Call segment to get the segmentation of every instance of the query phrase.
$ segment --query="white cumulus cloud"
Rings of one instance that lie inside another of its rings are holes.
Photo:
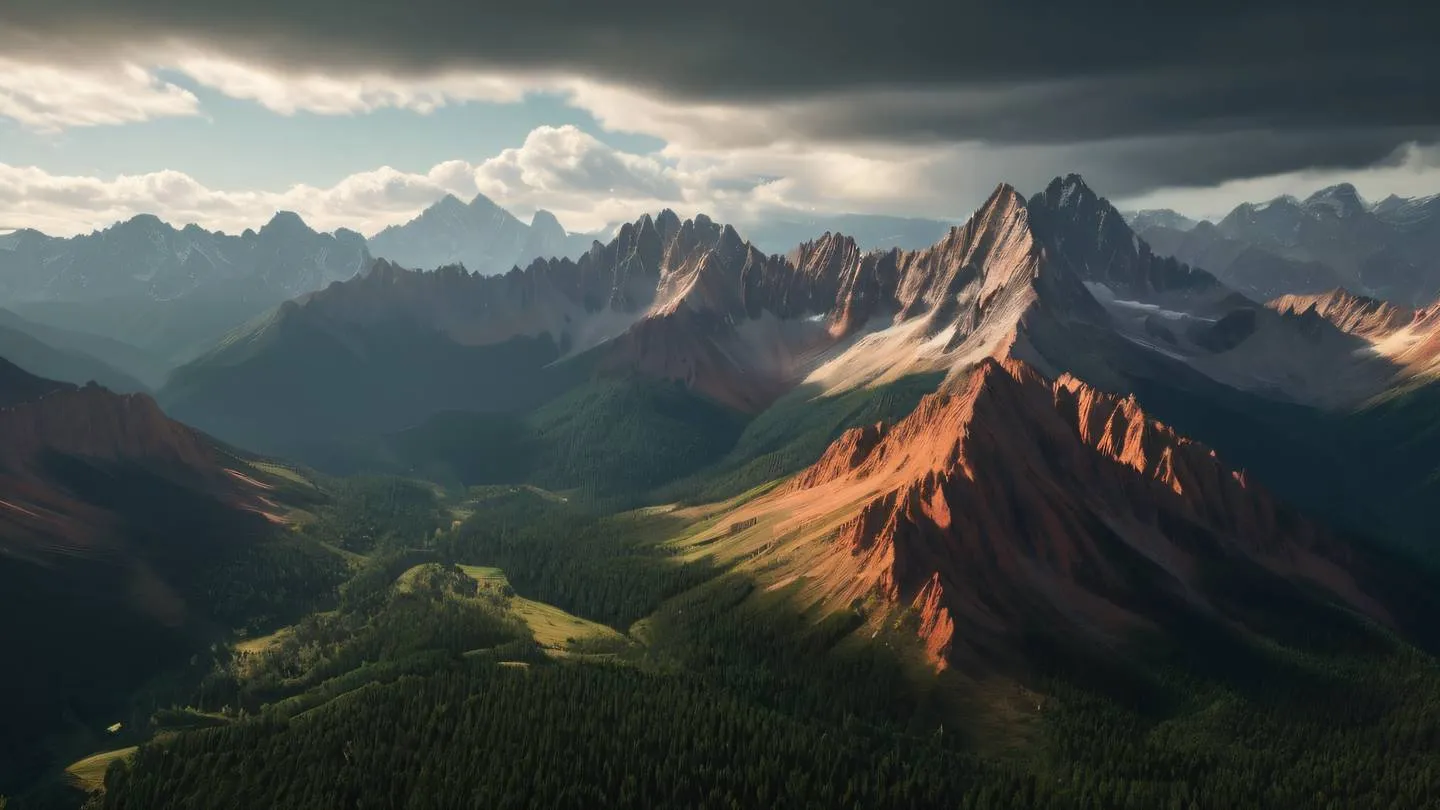
[[[409,219],[447,193],[466,199],[482,192],[522,217],[541,207],[553,211],[570,230],[590,230],[667,206],[686,213],[712,209],[697,202],[707,200],[708,174],[683,172],[661,158],[618,151],[572,126],[536,128],[522,144],[483,161],[447,160],[423,172],[403,172],[387,166],[355,173],[326,188],[301,183],[284,189],[212,189],[181,172],[167,171],[105,178],[51,174],[39,168],[0,164],[0,210],[5,210],[5,228],[30,227],[56,235],[68,235],[104,227],[140,213],[152,213],[176,225],[191,223],[232,232],[261,225],[278,210],[294,210],[314,227],[329,230],[344,226],[368,234]]]
[[[287,115],[303,112],[325,115],[344,115],[370,112],[384,108],[398,108],[426,114],[446,105],[474,101],[518,103],[529,92],[544,88],[544,80],[469,73],[452,73],[412,78],[397,77],[379,73],[361,73],[339,76],[311,73],[288,73],[267,67],[214,56],[184,55],[166,63],[166,67],[186,75],[198,83],[232,98],[254,101],[274,112]]]
[[[24,62],[0,55],[0,117],[9,118],[37,131],[52,132],[67,128],[132,123],[156,118],[199,114],[199,101],[190,91],[160,79],[150,70],[133,62],[110,64],[58,66]]]

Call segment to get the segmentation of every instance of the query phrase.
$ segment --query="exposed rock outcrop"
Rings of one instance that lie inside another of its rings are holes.
[[[1268,305],[1281,314],[1305,322],[1324,321],[1349,334],[1366,341],[1374,354],[1389,359],[1411,377],[1433,377],[1440,369],[1440,303],[1415,309],[1360,295],[1338,288],[1321,294],[1282,296]]]

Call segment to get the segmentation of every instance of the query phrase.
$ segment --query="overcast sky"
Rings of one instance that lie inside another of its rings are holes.
[[[1001,180],[1036,191],[1052,176],[1075,171],[1122,207],[1170,206],[1197,217],[1222,213],[1237,203],[1352,181],[1367,198],[1440,193],[1440,13],[1435,2],[1232,2],[881,0],[742,0],[720,3],[433,0],[5,0],[0,3],[0,227],[32,226],[58,235],[90,230],[141,212],[233,231],[260,225],[279,208],[295,210],[315,227],[372,231],[409,218],[444,193],[485,194],[523,217],[547,207],[571,230],[586,230],[664,207],[741,222],[780,211],[864,212],[963,220]]]

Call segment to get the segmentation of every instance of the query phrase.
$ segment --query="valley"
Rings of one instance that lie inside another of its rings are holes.
[[[176,368],[152,396],[48,379],[0,365],[0,597],[13,622],[0,643],[35,665],[7,674],[6,693],[40,695],[7,708],[0,787],[13,808],[786,806],[1031,808],[1148,807],[1422,807],[1435,800],[1440,746],[1440,559],[1434,546],[1438,427],[1432,309],[1301,288],[1263,303],[1205,270],[1159,253],[1076,174],[1027,197],[1005,184],[930,247],[869,250],[835,232],[768,255],[728,225],[665,211],[622,225],[608,243],[489,276],[452,266],[418,272],[386,259],[269,309]]]
[[[700,508],[665,508],[601,517],[578,514],[554,496],[525,489],[474,490],[453,506],[470,513],[458,527],[413,531],[427,547],[369,546],[331,610],[304,619],[276,639],[211,671],[191,713],[213,711],[228,718],[206,730],[165,730],[110,772],[97,806],[184,806],[222,788],[239,800],[286,808],[345,801],[345,790],[429,796],[437,807],[468,801],[572,803],[657,795],[676,802],[745,797],[760,801],[856,800],[888,806],[959,796],[1000,806],[1072,807],[1081,793],[1100,802],[1152,807],[1178,798],[1243,806],[1252,795],[1305,804],[1318,774],[1346,773],[1352,789],[1334,795],[1356,807],[1378,794],[1406,799],[1424,796],[1425,748],[1408,718],[1425,715],[1440,692],[1426,658],[1368,624],[1317,604],[1249,606],[1284,622],[1228,632],[1182,611],[1167,618],[1167,632],[1108,651],[1102,659],[1055,638],[1026,638],[1027,667],[1002,673],[951,666],[936,673],[913,634],[922,617],[890,614],[881,603],[860,601],[835,613],[812,606],[802,580],[768,585],[722,564],[748,540],[704,541],[767,493]],[[1380,756],[1374,733],[1415,744],[1413,759]],[[596,770],[602,763],[654,766],[650,783]],[[783,776],[790,768],[844,774],[819,782]],[[549,763],[539,774],[518,775],[511,765],[531,757]],[[1343,692],[1351,713],[1336,716],[1333,697]],[[1251,730],[1242,742],[1229,729],[1243,720]],[[470,560],[455,567],[425,558]],[[332,774],[307,781],[286,774]]]

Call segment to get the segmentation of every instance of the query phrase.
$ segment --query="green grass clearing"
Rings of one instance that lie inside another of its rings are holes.
[[[281,464],[269,462],[252,461],[250,466],[262,473],[269,476],[282,479],[312,489],[316,488],[314,483],[294,470]]]
[[[510,605],[511,612],[528,626],[537,643],[549,650],[563,650],[572,641],[599,639],[620,641],[625,638],[622,634],[607,626],[575,616],[552,605],[515,595],[511,598]],[[482,588],[493,589],[503,588],[509,584],[501,568],[465,565],[460,567],[463,572],[479,583]]]
[[[485,502],[523,492],[527,492],[551,503],[563,504],[569,502],[567,497],[536,486],[525,484],[505,485],[482,485],[470,487],[465,498],[449,508],[449,514],[452,520],[451,529],[455,529],[475,514],[477,506]]]
[[[483,586],[496,584],[501,585],[508,584],[505,575],[499,567],[463,565],[459,568],[468,576],[476,580]]]
[[[78,761],[65,768],[66,773],[77,787],[88,792],[95,792],[103,789],[105,773],[111,763],[117,760],[129,758],[137,751],[136,745],[125,748],[99,753]]]
[[[293,627],[284,627],[270,634],[242,640],[235,643],[234,648],[236,652],[254,655],[263,653],[282,643],[286,638],[293,634]]]

